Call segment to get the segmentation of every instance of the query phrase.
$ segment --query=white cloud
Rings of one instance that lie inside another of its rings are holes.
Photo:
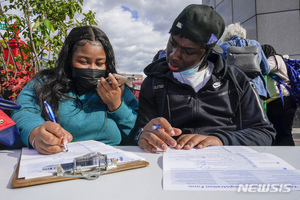
[[[158,50],[165,48],[169,36],[168,32],[174,20],[183,9],[183,8],[192,3],[198,4],[202,2],[201,0],[162,0],[158,1],[154,0],[129,0],[125,1],[117,0],[104,0],[100,1],[92,0],[84,0],[84,12],[91,10],[96,13],[96,20],[99,22],[98,27],[102,29],[108,36],[113,46],[115,52],[118,72],[127,73],[142,73],[144,68],[151,62],[153,57]],[[130,11],[125,11],[122,7],[123,5],[132,11],[137,12],[138,18],[133,18]]]
[[[173,22],[179,13],[189,4],[201,4],[202,0],[125,0],[84,0],[83,12],[87,12],[91,10],[96,13],[96,20],[99,22],[98,27],[102,29],[108,36],[113,46],[115,52],[117,67],[117,71],[121,73],[127,73],[131,74],[135,73],[139,74],[143,73],[143,70],[152,60],[157,51],[165,48],[169,36],[168,32]],[[136,18],[132,17],[131,11],[139,17]],[[130,9],[126,11],[122,6]],[[14,14],[19,11],[13,11]]]

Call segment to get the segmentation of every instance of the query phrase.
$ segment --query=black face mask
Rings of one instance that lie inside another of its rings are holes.
[[[93,69],[88,69],[78,68],[72,67],[72,77],[74,78],[76,85],[76,86],[80,93],[82,93],[90,91],[95,89],[98,83],[98,81],[101,77],[105,77],[106,71],[107,70]]]

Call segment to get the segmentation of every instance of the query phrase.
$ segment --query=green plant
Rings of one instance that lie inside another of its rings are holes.
[[[6,30],[4,34],[0,34],[0,40],[2,40],[0,44],[0,70],[1,74],[0,81],[0,89],[2,97],[15,101],[19,93],[26,84],[32,77],[36,73],[43,68],[53,68],[61,48],[69,30],[76,26],[87,25],[97,25],[95,18],[95,13],[91,11],[87,13],[82,13],[83,0],[9,0],[9,4],[2,7],[0,2],[0,22],[6,25]],[[20,53],[17,55],[13,55],[10,44],[13,39],[16,42]],[[11,14],[7,13],[12,10],[19,10],[23,12],[23,15]],[[18,35],[20,29],[25,43],[20,42]],[[8,56],[4,56],[4,50],[8,51]],[[10,58],[11,62],[7,62]]]

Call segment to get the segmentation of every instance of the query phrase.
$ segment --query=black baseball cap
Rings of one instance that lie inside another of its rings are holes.
[[[174,31],[180,34],[203,47],[208,49],[212,49],[218,53],[223,53],[223,50],[216,44],[222,35],[224,31],[225,27],[225,23],[222,17],[210,6],[204,5],[191,4],[186,7],[178,16],[173,23],[170,32]]]

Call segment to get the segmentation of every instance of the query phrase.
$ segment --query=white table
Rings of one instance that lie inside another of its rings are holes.
[[[249,199],[278,200],[288,199],[291,200],[300,200],[300,191],[293,191],[289,193],[251,193],[196,191],[171,191],[163,190],[162,184],[163,180],[162,161],[162,153],[153,154],[145,152],[136,146],[120,146],[119,149],[130,151],[145,158],[150,164],[146,167],[142,168],[104,175],[95,180],[91,180],[79,179],[52,183],[21,188],[11,188],[10,184],[20,155],[21,150],[0,150],[0,157],[1,168],[0,173],[0,200],[54,200],[115,200],[115,199],[122,200],[159,200],[161,199],[166,200],[170,199],[175,200],[189,200],[193,199],[202,200],[216,199],[245,200]],[[266,152],[274,154],[288,162],[297,169],[300,169],[300,146],[298,147],[250,147],[259,152]]]

